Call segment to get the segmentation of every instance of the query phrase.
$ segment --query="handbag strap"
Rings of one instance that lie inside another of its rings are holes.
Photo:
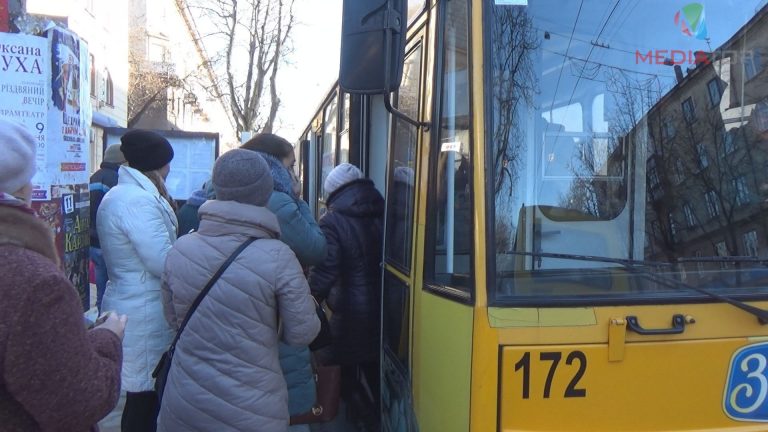
[[[172,342],[169,350],[175,350],[175,346],[179,339],[182,332],[188,323],[191,317],[206,295],[221,276],[234,261],[250,244],[254,242],[258,238],[251,237],[238,247],[221,266],[211,278],[196,298],[192,305],[191,305]]]

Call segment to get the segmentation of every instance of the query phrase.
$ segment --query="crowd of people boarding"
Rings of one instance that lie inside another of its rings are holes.
[[[179,206],[165,186],[175,152],[166,138],[152,131],[132,130],[105,151],[101,167],[91,178],[91,257],[94,267],[98,309],[103,317],[88,329],[76,290],[62,272],[52,230],[31,209],[32,178],[36,170],[36,140],[21,125],[0,120],[0,257],[6,270],[0,284],[0,429],[11,431],[91,431],[125,397],[120,426],[123,432],[229,431],[304,432],[379,431],[379,381],[380,299],[384,198],[357,167],[344,163],[331,170],[324,182],[326,212],[318,222],[300,195],[293,145],[275,134],[262,133],[216,159],[210,180]],[[320,417],[318,371],[323,366],[339,370],[340,404],[336,415]],[[165,361],[167,374],[156,380]]]

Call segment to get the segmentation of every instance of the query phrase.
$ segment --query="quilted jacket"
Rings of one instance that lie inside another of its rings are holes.
[[[162,354],[171,342],[174,334],[164,318],[160,282],[167,253],[176,239],[177,219],[170,205],[160,194],[149,178],[133,168],[122,166],[119,170],[119,183],[105,195],[97,214],[97,227],[104,257],[110,278],[103,298],[102,309],[128,315],[129,323],[126,327],[123,343],[122,391],[137,392],[153,390],[154,380],[151,375]]]
[[[288,394],[278,358],[278,312],[282,326],[282,340],[290,344],[305,345],[312,341],[319,330],[319,323],[302,269],[291,249],[278,239],[280,230],[276,217],[268,209],[235,202],[207,201],[200,209],[201,223],[198,231],[181,238],[169,254],[165,269],[163,289],[166,318],[176,326],[180,324],[198,293],[228,256],[249,237],[258,237],[232,264],[213,287],[195,312],[178,343],[165,391],[158,423],[158,431],[285,431],[288,426]]]
[[[319,223],[327,238],[327,254],[324,262],[312,269],[309,281],[312,292],[319,301],[326,300],[333,313],[330,323],[333,337],[332,349],[335,362],[348,365],[377,359],[379,354],[379,335],[381,299],[381,275],[384,199],[370,180],[364,179],[354,181],[342,186],[328,197],[328,211]]]

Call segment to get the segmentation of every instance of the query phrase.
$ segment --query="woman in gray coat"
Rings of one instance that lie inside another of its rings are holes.
[[[165,390],[158,425],[159,431],[242,431],[285,432],[288,427],[288,394],[278,358],[278,316],[281,323],[281,340],[294,345],[308,345],[319,331],[319,323],[302,269],[293,252],[279,239],[280,229],[276,216],[265,207],[274,187],[269,167],[261,156],[248,150],[233,150],[220,157],[214,166],[213,183],[217,200],[208,201],[200,207],[201,223],[198,231],[180,239],[168,255],[163,281],[163,289],[166,318],[175,328],[181,323],[194,299],[213,274],[233,251],[250,237],[258,238],[233,263],[220,278],[194,313],[178,343]]]

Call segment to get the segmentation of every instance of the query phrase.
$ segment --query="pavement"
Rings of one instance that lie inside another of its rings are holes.
[[[123,392],[115,409],[111,412],[101,421],[98,424],[100,432],[121,432],[121,428],[120,426],[122,414],[125,403],[125,393]]]
[[[125,403],[125,392],[122,392],[120,398],[116,407],[103,419],[98,424],[100,432],[121,432],[121,428],[120,426],[122,414]],[[90,291],[91,307],[95,307],[96,293],[96,288],[95,284],[90,284]]]

